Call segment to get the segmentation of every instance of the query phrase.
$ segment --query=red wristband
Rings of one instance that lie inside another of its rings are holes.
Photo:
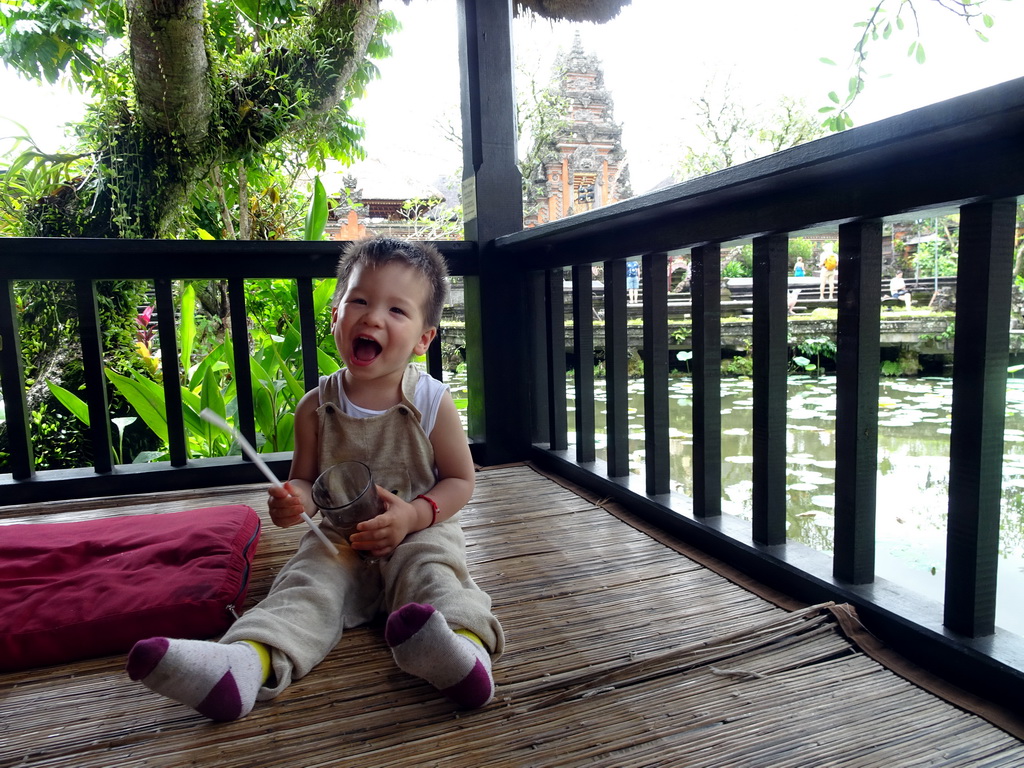
[[[437,521],[439,513],[439,508],[435,501],[426,495],[420,494],[416,498],[425,500],[430,504],[432,512],[432,520],[429,527],[434,525]]]

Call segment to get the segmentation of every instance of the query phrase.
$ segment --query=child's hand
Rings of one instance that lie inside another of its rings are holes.
[[[300,496],[290,483],[286,482],[283,487],[271,486],[268,490],[268,507],[273,523],[280,527],[289,527],[302,522],[301,514],[304,510],[303,502]]]
[[[415,507],[380,486],[375,487],[385,507],[385,511],[373,519],[359,523],[357,527],[357,532],[348,538],[353,549],[367,552],[374,557],[383,557],[389,555],[415,529],[418,513]]]

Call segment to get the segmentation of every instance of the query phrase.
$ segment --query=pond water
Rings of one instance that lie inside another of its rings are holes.
[[[880,384],[876,570],[878,575],[939,602],[943,598],[952,381],[947,378],[885,379]],[[790,377],[787,442],[788,537],[822,552],[832,552],[835,452],[835,377]],[[1011,379],[1008,388],[1003,470],[1003,492],[996,624],[1024,636],[1024,380]],[[751,520],[752,424],[752,380],[725,378],[722,383],[723,512]],[[670,445],[673,490],[692,497],[692,385],[689,377],[670,381]],[[631,472],[643,473],[643,381],[631,382],[629,410]],[[595,394],[598,457],[605,459],[605,392],[602,380],[597,382]],[[570,382],[568,397],[575,398]]]

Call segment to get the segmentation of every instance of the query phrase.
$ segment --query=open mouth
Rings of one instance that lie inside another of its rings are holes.
[[[356,362],[364,364],[368,364],[377,358],[382,353],[382,346],[376,341],[367,337],[357,337],[354,342],[353,347],[353,357]]]

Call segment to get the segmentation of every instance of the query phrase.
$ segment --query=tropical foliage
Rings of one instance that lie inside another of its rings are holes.
[[[216,237],[284,236],[288,231],[290,205],[280,208],[302,169],[322,167],[327,157],[348,161],[361,156],[362,127],[348,111],[377,71],[372,60],[391,53],[384,37],[397,27],[393,15],[379,13],[376,0],[322,0],[314,8],[288,0],[239,0],[233,3],[139,0],[127,6],[115,0],[44,0],[0,7],[0,59],[27,77],[53,82],[63,77],[88,93],[93,101],[86,119],[77,129],[81,151],[67,156],[47,156],[22,135],[22,151],[5,173],[5,219],[9,233],[56,236],[128,237],[195,236],[195,224]]]
[[[197,319],[195,286],[186,282],[180,292],[180,313],[177,325],[177,344],[181,359],[174,361],[161,360],[158,333],[151,332],[149,308],[138,316],[140,339],[135,346],[143,365],[134,365],[121,372],[109,366],[104,372],[115,389],[157,440],[157,446],[128,457],[119,449],[119,461],[150,461],[168,459],[168,420],[165,402],[163,378],[168,369],[179,375],[188,457],[220,456],[240,452],[230,437],[198,416],[205,407],[231,421],[237,410],[235,359],[231,341]],[[294,411],[306,388],[297,373],[303,366],[299,331],[291,315],[298,303],[294,281],[272,280],[254,282],[247,287],[252,306],[261,308],[255,316],[264,318],[249,329],[253,353],[248,357],[254,398],[258,451],[287,451],[293,448]],[[340,364],[326,321],[318,329],[316,354],[319,370],[324,374],[339,370]],[[76,393],[48,381],[48,387],[63,406],[86,426],[90,423],[85,403]],[[326,318],[336,282],[332,279],[320,281],[314,289],[314,315]],[[113,418],[119,434],[134,420],[130,417]]]

